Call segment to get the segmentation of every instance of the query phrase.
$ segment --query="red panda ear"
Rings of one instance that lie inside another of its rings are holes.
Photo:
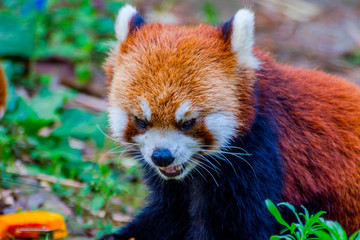
[[[240,9],[232,18],[221,26],[221,30],[224,37],[230,40],[232,49],[236,54],[239,64],[244,65],[248,67],[254,68],[258,68],[260,64],[259,60],[253,55],[254,35],[254,13],[247,9]]]
[[[120,9],[116,19],[115,26],[115,31],[117,40],[121,43],[125,40],[127,36],[133,32],[141,27],[145,22],[144,20],[134,7],[130,5],[126,5]]]

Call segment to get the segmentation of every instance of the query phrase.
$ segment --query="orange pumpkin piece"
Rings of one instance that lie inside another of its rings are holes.
[[[25,238],[39,238],[41,234],[53,233],[54,239],[58,239],[66,237],[67,235],[65,222],[63,218],[60,214],[44,211],[26,211],[24,212],[4,215],[0,216],[0,239]]]

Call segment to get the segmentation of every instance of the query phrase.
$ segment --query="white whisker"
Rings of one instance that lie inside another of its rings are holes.
[[[203,164],[210,168],[212,170],[218,173],[219,173],[220,169],[216,166],[203,156],[199,154],[197,154],[193,157],[195,158],[199,157],[205,162],[199,161],[198,164]],[[204,163],[209,163],[212,167],[209,166]]]
[[[208,172],[213,179],[216,185],[219,187],[219,185],[212,173],[205,167],[209,167],[209,166],[205,164],[206,165],[198,164],[198,166]]]

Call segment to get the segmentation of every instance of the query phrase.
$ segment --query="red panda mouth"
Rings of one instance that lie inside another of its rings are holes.
[[[167,177],[175,177],[180,175],[184,170],[185,169],[184,166],[180,165],[175,165],[177,166],[160,167],[158,167],[159,171],[164,175]]]

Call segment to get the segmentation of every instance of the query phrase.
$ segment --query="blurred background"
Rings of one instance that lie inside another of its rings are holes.
[[[123,149],[116,145],[107,134],[106,103],[106,80],[101,67],[110,45],[114,39],[113,26],[116,13],[126,2],[119,0],[0,0],[0,62],[8,78],[8,111],[0,123],[0,215],[25,210],[44,209],[61,213],[68,223],[70,239],[94,239],[117,228],[130,220],[143,204],[146,191],[141,180],[141,170],[137,168],[136,162],[121,155]],[[197,24],[201,22],[219,24],[229,19],[239,8],[248,7],[256,12],[256,45],[271,52],[278,61],[306,68],[315,68],[344,77],[360,85],[360,1],[356,0],[256,0],[181,0],[135,0],[127,2],[137,7],[147,21],[158,21],[169,24]]]

